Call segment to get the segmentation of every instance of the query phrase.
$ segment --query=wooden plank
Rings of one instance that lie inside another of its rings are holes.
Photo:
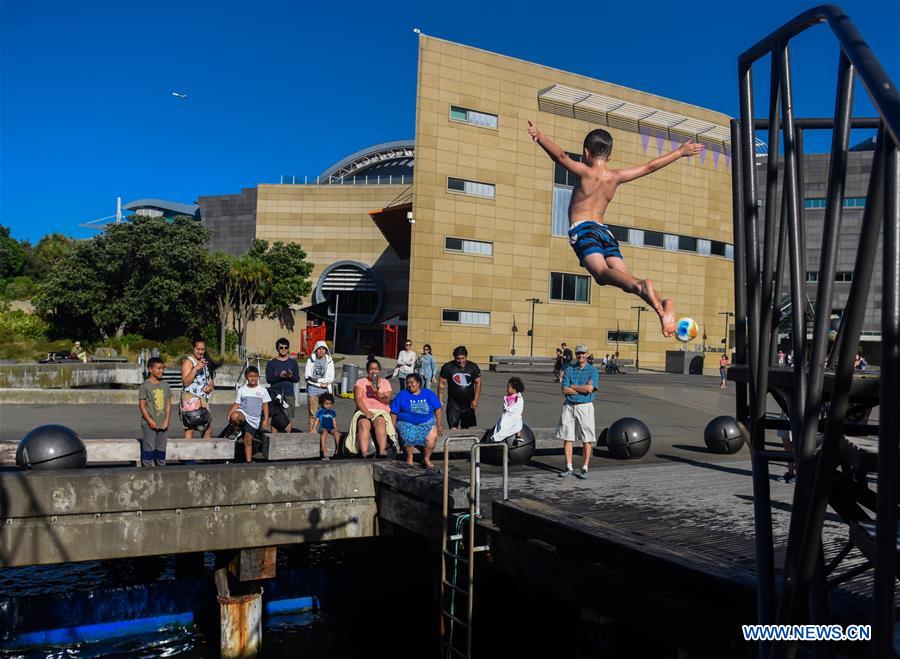
[[[320,457],[319,442],[319,433],[299,432],[292,433],[267,433],[263,449],[263,455],[265,459],[270,461],[307,459]],[[330,452],[334,440],[330,438],[328,444]]]
[[[442,536],[441,521],[441,511],[439,505],[415,498],[389,488],[381,488],[377,496],[377,502],[379,519],[388,521],[416,534],[424,536],[435,542],[440,542]]]
[[[411,466],[402,461],[393,460],[374,463],[373,476],[375,483],[383,487],[387,487],[404,494],[440,506],[442,501],[443,489],[443,477],[438,469],[428,470],[419,465]],[[451,476],[449,484],[449,506],[451,510],[467,509],[469,505],[467,493],[467,484]]]
[[[234,443],[228,440],[220,439],[207,440],[170,438],[167,443],[167,461],[202,460],[232,460],[234,456]],[[141,459],[141,445],[139,439],[84,439],[88,464],[130,463],[139,464]],[[15,457],[18,441],[1,441],[0,446],[0,465],[15,466]]]
[[[524,498],[505,502],[493,501],[492,520],[502,531],[520,537],[536,538],[558,548],[559,552],[580,560],[595,561],[617,565],[620,569],[642,571],[670,581],[702,586],[713,592],[725,584],[755,589],[755,575],[750,571],[741,570],[729,560],[729,554],[712,551],[700,552],[684,546],[677,546],[658,536],[656,522],[645,523],[638,517],[631,526],[613,525],[603,520],[572,513],[542,502]],[[696,532],[699,540],[707,539],[716,534],[707,529]]]

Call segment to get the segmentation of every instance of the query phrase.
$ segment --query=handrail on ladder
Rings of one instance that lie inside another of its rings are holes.
[[[480,442],[477,435],[458,435],[446,439],[443,446],[443,486],[442,509],[441,600],[442,616],[449,615],[451,628],[456,620],[454,616],[448,614],[444,611],[444,596],[447,579],[448,532],[449,522],[449,460],[451,444],[463,440],[472,441],[470,451],[470,479],[467,496],[469,502],[467,555],[466,560],[468,575],[466,597],[467,601],[466,634],[466,657],[471,657],[472,641],[472,623],[474,600],[472,595],[474,587],[474,557],[476,553],[489,550],[489,545],[475,546],[475,533],[476,519],[481,516],[480,499],[480,456],[482,448],[500,448],[502,452],[502,496],[504,501],[508,500],[508,456],[509,446],[505,441],[497,442]],[[446,647],[452,652],[460,653],[457,649],[445,642]],[[454,553],[454,558],[458,560],[460,556]],[[457,586],[453,584],[455,591]],[[458,540],[458,536],[453,537]]]

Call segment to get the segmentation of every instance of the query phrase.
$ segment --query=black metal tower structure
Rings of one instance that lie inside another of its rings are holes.
[[[839,7],[825,4],[806,11],[752,46],[739,57],[740,122],[732,122],[736,351],[731,378],[737,382],[736,416],[749,430],[753,473],[759,623],[829,623],[826,591],[835,580],[847,577],[836,572],[840,557],[825,566],[820,538],[828,506],[848,525],[849,542],[868,559],[863,569],[873,568],[871,657],[895,657],[893,648],[898,539],[898,440],[900,436],[900,221],[898,149],[900,142],[900,94],[853,23]],[[787,269],[791,300],[803,301],[806,241],[802,219],[803,131],[818,128],[833,129],[824,229],[811,342],[802,303],[792,304],[793,369],[775,367],[782,274]],[[836,338],[831,344],[828,334],[840,232],[849,138],[852,127],[877,127],[876,143],[850,294]],[[795,116],[789,44],[798,33],[825,22],[837,40],[837,82],[834,119],[802,119]],[[785,562],[779,589],[776,585],[768,463],[794,460],[797,471]],[[881,371],[877,376],[853,371],[880,234],[882,239]],[[766,418],[766,402],[771,394],[788,416],[794,442],[794,454],[765,448],[765,430],[789,423]],[[770,55],[768,121],[757,122],[754,109],[752,64]],[[755,128],[768,128],[768,160],[764,191],[757,190],[754,155]],[[857,77],[879,115],[869,120],[852,119],[853,94]],[[799,649],[796,642],[759,645],[759,657],[794,657]],[[880,404],[878,425],[868,424],[865,410]],[[778,168],[779,152],[783,150],[783,168]],[[762,214],[756,200],[765,198]],[[778,200],[779,176],[783,193]]]

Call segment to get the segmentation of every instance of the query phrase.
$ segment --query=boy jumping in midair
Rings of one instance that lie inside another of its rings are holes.
[[[582,266],[588,270],[599,285],[611,285],[638,296],[653,308],[659,316],[663,335],[668,338],[674,334],[676,327],[674,300],[668,299],[659,300],[650,279],[639,280],[628,271],[616,240],[609,228],[603,222],[603,217],[619,185],[652,173],[682,158],[698,154],[705,147],[692,141],[684,144],[670,153],[638,166],[622,169],[610,169],[608,165],[613,145],[613,138],[606,130],[594,129],[586,136],[583,146],[584,163],[569,157],[565,151],[540,132],[533,122],[528,121],[528,134],[549,156],[579,179],[573,190],[568,211],[569,221],[569,240]]]

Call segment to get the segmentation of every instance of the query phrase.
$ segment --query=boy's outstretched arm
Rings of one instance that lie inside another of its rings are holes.
[[[617,178],[617,184],[625,183],[636,179],[654,172],[670,164],[683,157],[690,157],[699,153],[705,148],[704,145],[697,143],[692,140],[683,144],[678,148],[667,154],[654,159],[648,162],[638,166],[624,169],[614,170]]]
[[[574,160],[559,146],[540,132],[538,128],[529,120],[527,132],[534,142],[540,146],[548,155],[553,161],[558,163],[574,174],[580,177],[589,169],[584,163]]]

